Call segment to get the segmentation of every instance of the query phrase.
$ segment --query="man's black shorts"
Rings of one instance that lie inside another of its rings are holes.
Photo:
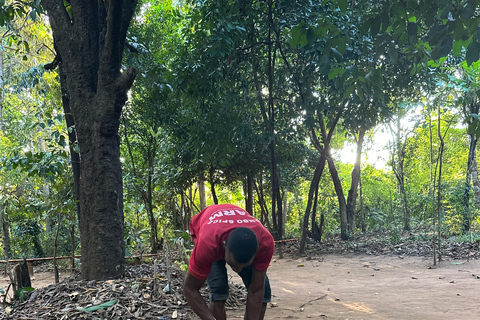
[[[210,273],[207,279],[207,283],[210,289],[210,300],[212,301],[227,300],[229,295],[229,289],[226,266],[226,262],[223,260],[221,260],[213,263]],[[248,289],[251,282],[253,269],[252,265],[244,268],[238,274],[241,278],[247,289]],[[271,290],[268,278],[266,275],[265,280],[265,290],[263,302],[271,302]]]

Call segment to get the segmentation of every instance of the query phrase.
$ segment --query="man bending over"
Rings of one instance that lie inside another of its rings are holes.
[[[189,266],[184,283],[184,294],[193,311],[203,320],[226,320],[225,305],[229,292],[226,264],[239,274],[248,291],[244,320],[263,320],[267,304],[271,298],[271,290],[266,272],[274,252],[274,244],[273,237],[259,221],[244,210],[237,206],[229,204],[211,205],[192,218],[190,225],[190,233],[195,245],[189,262]],[[210,289],[210,307],[205,303],[199,291],[206,281]]]

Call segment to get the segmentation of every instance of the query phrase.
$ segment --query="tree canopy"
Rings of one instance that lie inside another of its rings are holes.
[[[126,257],[139,252],[157,252],[165,242],[185,236],[191,217],[202,209],[205,189],[207,204],[229,202],[243,206],[265,224],[277,240],[298,236],[305,247],[308,236],[318,241],[327,234],[340,235],[345,241],[357,233],[395,228],[408,231],[418,227],[434,230],[442,236],[478,231],[480,201],[476,144],[480,132],[478,76],[480,44],[478,29],[480,1],[345,1],[224,0],[182,1],[160,0],[86,1],[1,1],[0,26],[2,32],[0,78],[3,89],[0,99],[0,206],[4,257],[51,255],[54,227],[61,231],[62,253],[81,252],[81,268],[84,279],[104,279],[122,276]],[[389,154],[383,163],[370,163],[375,149]],[[355,149],[347,160],[339,155],[348,148]]]

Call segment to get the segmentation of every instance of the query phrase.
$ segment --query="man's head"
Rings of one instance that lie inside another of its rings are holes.
[[[225,261],[231,266],[234,271],[239,272],[245,267],[251,264],[254,258],[258,248],[258,242],[257,238],[255,234],[251,229],[243,227],[238,227],[232,231],[227,240],[225,247]]]

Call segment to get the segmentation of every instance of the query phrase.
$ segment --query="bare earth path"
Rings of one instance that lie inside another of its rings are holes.
[[[480,262],[476,260],[455,262],[444,261],[436,268],[429,268],[432,264],[430,259],[411,257],[355,255],[324,255],[315,258],[281,259],[276,258],[269,268],[268,273],[274,291],[273,306],[268,309],[265,319],[340,319],[345,320],[376,319],[423,320],[456,319],[469,320],[480,319],[480,278]],[[229,319],[242,319],[242,310],[229,312]]]

